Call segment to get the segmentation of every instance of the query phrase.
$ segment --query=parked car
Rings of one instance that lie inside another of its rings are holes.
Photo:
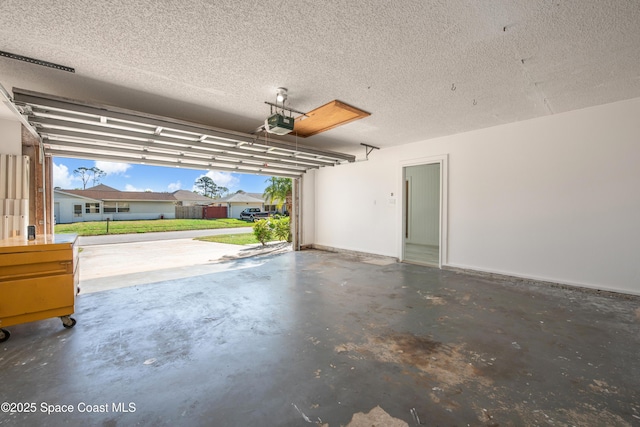
[[[271,213],[262,211],[260,208],[246,208],[240,213],[239,218],[242,220],[248,220],[253,222],[257,219],[268,218]]]

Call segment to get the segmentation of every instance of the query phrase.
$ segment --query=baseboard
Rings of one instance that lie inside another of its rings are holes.
[[[505,273],[453,265],[443,265],[441,268],[449,271],[457,272],[490,278],[498,280],[513,282],[517,283],[538,285],[570,290],[575,290],[591,294],[595,294],[612,297],[627,299],[635,299],[640,297],[640,293],[636,293],[631,291],[624,291],[610,288],[593,286],[582,284],[553,281],[533,277],[521,276]]]
[[[451,264],[443,265],[441,269],[450,271],[507,281],[515,283],[530,284],[559,288],[569,290],[575,290],[587,293],[626,299],[635,299],[640,297],[640,292],[637,293],[632,291],[593,286],[583,284],[554,281],[532,277],[512,275],[508,273],[486,270]],[[393,260],[399,263],[399,258],[370,253],[339,248],[316,244],[309,244],[301,247],[301,249],[312,249],[348,255],[359,258],[372,258],[386,260]],[[436,266],[424,266],[431,268],[439,268]]]
[[[324,251],[329,252],[338,253],[360,258],[371,258],[383,260],[387,260],[391,261],[398,262],[398,258],[382,255],[359,251],[345,249],[315,244],[308,245],[304,245],[304,249],[312,249]]]

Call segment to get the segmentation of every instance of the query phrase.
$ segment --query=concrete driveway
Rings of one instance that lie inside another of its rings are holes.
[[[80,285],[82,293],[87,293],[195,276],[221,270],[226,270],[230,268],[224,261],[267,253],[280,252],[290,250],[290,246],[279,243],[272,243],[263,248],[261,244],[244,246],[197,241],[192,238],[179,238],[181,233],[188,235],[195,232],[166,232],[168,233],[148,233],[132,235],[118,235],[87,237],[80,238]],[[218,230],[199,230],[196,235],[228,234],[246,232],[247,228]]]

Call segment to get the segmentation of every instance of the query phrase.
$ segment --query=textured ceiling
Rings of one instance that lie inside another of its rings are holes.
[[[248,133],[257,128],[270,113],[265,101],[275,102],[275,88],[282,86],[289,88],[289,106],[305,112],[336,99],[373,113],[369,117],[303,140],[303,144],[331,150],[361,153],[360,142],[383,147],[427,139],[640,96],[640,2],[636,0],[410,0],[356,2],[285,0],[276,2],[224,0],[136,0],[43,2],[39,0],[3,0],[0,4],[0,50],[74,67],[74,74],[0,57],[0,82],[9,92],[14,87],[145,112]]]

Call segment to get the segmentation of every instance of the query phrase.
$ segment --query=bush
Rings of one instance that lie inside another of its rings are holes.
[[[266,242],[272,240],[273,232],[272,226],[269,220],[265,219],[261,219],[254,222],[253,228],[253,232],[257,240],[264,246]]]
[[[276,240],[284,240],[290,243],[292,239],[290,225],[290,221],[289,217],[281,217],[272,220],[273,226],[273,235]]]

